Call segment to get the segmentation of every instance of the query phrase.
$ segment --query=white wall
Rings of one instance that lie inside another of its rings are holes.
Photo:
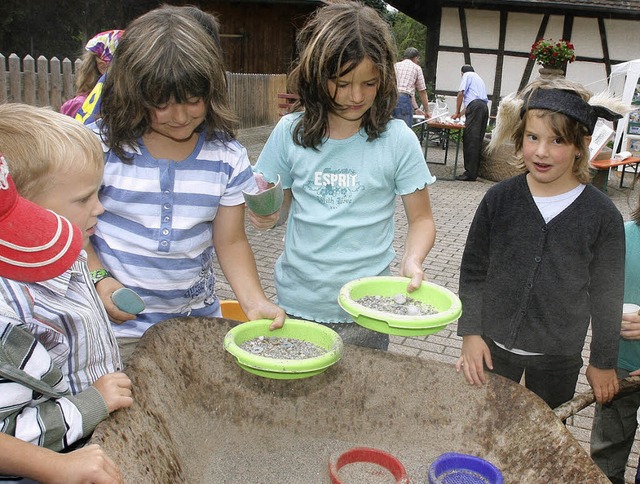
[[[436,90],[457,91],[460,79],[460,68],[464,63],[464,54],[442,51],[443,47],[463,47],[461,29],[457,8],[443,8],[436,79]],[[640,21],[612,20],[604,20],[610,59],[621,62],[640,58]],[[467,9],[465,13],[470,48],[498,50],[500,13],[496,11]],[[505,50],[528,54],[535,40],[543,18],[543,14],[508,13]],[[603,55],[597,18],[574,17],[572,41],[576,49],[576,55],[601,59]],[[605,90],[608,84],[604,62],[577,61],[568,65],[566,78],[582,83],[594,92]],[[504,56],[503,63],[501,97],[517,90],[528,61],[527,57]],[[488,94],[492,93],[496,74],[497,54],[471,54],[471,62],[476,72],[486,81]],[[564,19],[562,15],[551,15],[543,38],[561,39]],[[452,113],[455,109],[455,98],[448,96],[447,102]],[[537,79],[540,65],[535,65],[529,80]]]

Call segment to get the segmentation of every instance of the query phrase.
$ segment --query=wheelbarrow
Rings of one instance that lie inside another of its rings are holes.
[[[543,401],[520,385],[493,374],[483,388],[470,387],[451,365],[347,344],[341,361],[320,375],[298,380],[271,380],[243,371],[223,348],[224,335],[238,322],[232,320],[188,317],[169,320],[150,328],[143,337],[126,371],[134,383],[134,405],[118,411],[96,428],[91,442],[101,444],[122,470],[126,483],[329,483],[329,463],[332,457],[355,447],[377,448],[396,457],[404,466],[411,483],[428,483],[429,465],[443,453],[454,452],[474,455],[493,463],[502,473],[505,482],[532,483],[609,482],[554,412]]]

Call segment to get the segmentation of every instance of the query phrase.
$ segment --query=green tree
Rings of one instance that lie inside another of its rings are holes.
[[[426,26],[401,12],[397,11],[391,15],[390,19],[397,46],[397,55],[398,59],[402,59],[404,51],[409,47],[413,47],[417,48],[420,54],[420,66],[424,69],[428,60],[426,57],[426,45],[427,31]],[[427,83],[427,93],[430,100],[435,100],[435,91],[432,83]]]
[[[61,59],[67,57],[73,60],[81,56],[87,40],[100,31],[115,29],[124,29],[127,23],[141,14],[158,6],[162,0],[123,0],[116,2],[106,2],[99,0],[1,0],[0,4],[0,52],[6,56],[13,52],[22,58],[27,55],[37,58],[42,55],[48,58],[55,56]]]
[[[362,0],[362,3],[377,10],[383,17],[389,20],[390,16],[390,13],[387,7],[387,4],[382,0]]]
[[[402,58],[402,54],[407,47],[416,47],[420,53],[420,57],[423,68],[426,58],[425,54],[426,46],[426,26],[416,21],[410,17],[400,12],[395,12],[392,17],[392,27],[396,40],[398,51],[398,58]]]
[[[53,2],[45,0],[4,0],[0,5],[0,51],[6,55],[14,53],[22,57],[28,54],[35,58],[41,55],[50,56],[69,51],[77,43],[72,37],[77,34],[79,25],[77,16],[72,16],[81,5],[80,0],[71,0],[67,2]]]

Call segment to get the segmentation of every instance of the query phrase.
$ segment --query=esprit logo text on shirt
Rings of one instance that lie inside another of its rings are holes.
[[[341,169],[335,170],[326,168],[322,171],[315,172],[313,178],[313,182],[307,183],[306,188],[316,193],[318,201],[329,208],[336,208],[341,205],[350,204],[353,200],[353,194],[365,188],[359,184],[357,173],[350,169]]]

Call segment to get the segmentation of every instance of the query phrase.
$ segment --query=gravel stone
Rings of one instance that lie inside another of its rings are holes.
[[[396,315],[411,316],[424,316],[436,314],[439,312],[436,308],[428,304],[403,294],[398,294],[391,297],[381,296],[367,296],[357,299],[358,303],[370,309],[392,314]]]
[[[284,359],[299,360],[317,357],[327,353],[326,349],[309,342],[293,338],[270,337],[260,336],[241,344],[239,347],[253,354],[266,357],[278,359]]]

